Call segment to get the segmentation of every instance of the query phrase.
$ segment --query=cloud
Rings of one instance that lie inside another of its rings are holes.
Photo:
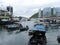
[[[44,7],[52,7],[52,6],[55,6],[56,2],[58,6],[58,2],[59,2],[59,0],[53,0],[53,1],[52,0],[49,0],[49,1],[48,0],[24,0],[24,1],[22,1],[22,3],[20,3],[20,5],[19,5],[14,8],[17,8],[16,12],[18,12],[18,16],[22,15],[23,16],[27,17],[27,16],[29,17],[35,13],[38,12],[38,10],[39,8],[44,8]],[[19,4],[19,3],[18,3]]]
[[[2,4],[6,5],[10,5],[13,6],[14,11],[14,15],[17,16],[22,16],[29,17],[35,13],[38,12],[39,8],[50,7],[56,6],[54,7],[59,6],[60,6],[60,0],[52,0],[54,1],[50,0],[9,0],[11,1],[8,0],[0,0],[0,3],[2,1]]]
[[[18,16],[22,16],[29,17],[35,13],[36,13],[38,9],[29,9],[31,8],[25,9],[23,8],[21,9],[17,12]],[[14,14],[16,14],[15,12]]]

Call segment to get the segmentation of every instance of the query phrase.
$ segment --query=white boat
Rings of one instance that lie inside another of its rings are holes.
[[[14,30],[19,29],[19,26],[16,24],[8,24],[10,25],[5,25],[6,29],[9,29]]]

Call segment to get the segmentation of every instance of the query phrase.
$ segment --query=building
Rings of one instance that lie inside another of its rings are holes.
[[[0,7],[0,24],[6,22],[10,21],[12,16],[12,12],[8,11],[7,7]]]
[[[38,16],[40,19],[41,15],[41,9],[39,9],[39,13]]]
[[[0,16],[11,16],[13,13],[13,7],[9,6],[5,7],[0,7]]]
[[[53,14],[56,16],[60,16],[60,7],[57,7],[53,9]]]
[[[50,7],[46,7],[48,8],[44,8],[43,10],[39,10],[39,17],[42,18],[40,17],[44,18],[45,21],[55,23],[60,21],[60,7],[56,7],[52,8]],[[42,11],[42,13],[40,12]]]
[[[51,15],[51,8],[49,7],[45,8],[43,10],[43,17],[50,17]]]
[[[7,11],[10,12],[11,15],[13,15],[13,7],[11,6],[7,6]]]

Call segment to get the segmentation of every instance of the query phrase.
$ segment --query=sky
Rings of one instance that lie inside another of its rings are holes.
[[[28,17],[28,18],[34,14],[35,13],[39,11],[39,9],[42,9],[46,7],[60,7],[60,0],[0,0],[0,5],[7,6],[9,5],[13,7],[13,12],[14,10],[13,15],[15,16],[19,16]]]

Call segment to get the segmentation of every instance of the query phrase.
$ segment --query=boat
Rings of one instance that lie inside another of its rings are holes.
[[[7,29],[14,30],[19,29],[19,26],[16,24],[7,24],[9,25],[5,25],[6,30]]]
[[[46,31],[46,29],[45,25],[41,24],[37,24],[33,26],[35,27],[29,30],[29,35],[31,35],[36,31]]]

